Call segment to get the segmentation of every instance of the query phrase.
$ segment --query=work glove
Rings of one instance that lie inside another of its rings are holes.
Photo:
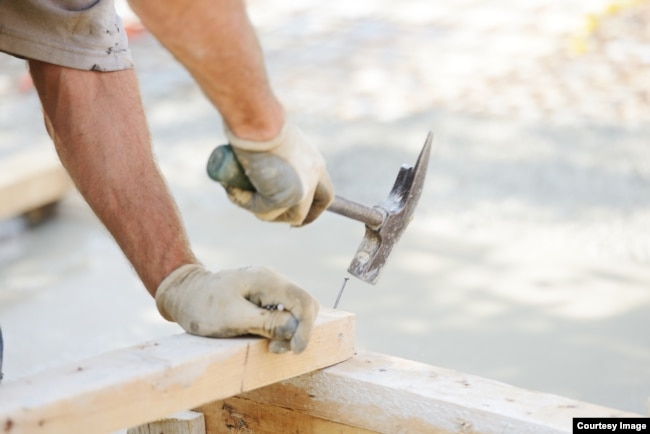
[[[188,264],[180,267],[171,273],[158,287],[155,297],[158,310],[165,319],[176,322],[188,333],[199,336],[220,338],[254,334],[271,339],[269,347],[273,353],[282,353],[291,350],[295,353],[300,353],[306,348],[319,307],[315,299],[291,281],[267,267],[249,267],[222,271],[215,273],[207,271],[203,266],[196,264]]]
[[[257,217],[265,221],[286,222],[294,226],[301,226],[313,221],[326,209],[333,199],[333,187],[325,166],[324,160],[316,148],[298,127],[287,121],[275,139],[263,142],[244,140],[237,137],[225,126],[225,133],[237,158],[256,191],[252,192],[230,186],[226,187],[227,196],[235,204],[254,213]]]

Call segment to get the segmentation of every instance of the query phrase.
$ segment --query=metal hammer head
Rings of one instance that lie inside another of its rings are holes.
[[[375,227],[366,226],[365,235],[348,269],[351,274],[371,284],[376,284],[393,247],[397,242],[412,219],[424,185],[428,164],[433,135],[430,131],[414,167],[406,164],[401,167],[390,193],[386,199],[373,208],[384,214],[383,222]]]

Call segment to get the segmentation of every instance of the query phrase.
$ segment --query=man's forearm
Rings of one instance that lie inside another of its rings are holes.
[[[129,0],[130,5],[142,22],[171,53],[187,68],[207,96],[220,112],[231,131],[240,138],[251,140],[269,140],[278,134],[284,121],[284,111],[270,87],[259,42],[246,13],[245,5],[242,0]]]
[[[43,105],[46,122],[62,162],[68,171],[82,195],[113,236],[134,267],[149,292],[154,295],[158,284],[172,271],[182,265],[197,262],[191,252],[177,209],[154,161],[147,127],[139,96],[135,72],[131,70],[108,73],[76,70],[30,60],[30,70]]]

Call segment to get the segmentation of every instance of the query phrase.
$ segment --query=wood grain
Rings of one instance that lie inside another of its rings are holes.
[[[640,417],[637,415],[553,395],[518,388],[499,382],[390,356],[359,351],[352,359],[328,368],[290,379],[231,398],[202,406],[198,410],[205,414],[207,434],[246,432],[259,434],[283,432],[318,433],[378,432],[383,433],[510,433],[571,434],[573,417]]]
[[[202,413],[191,411],[183,411],[175,414],[169,417],[128,429],[126,434],[206,434],[204,416]]]
[[[299,355],[288,353],[280,355],[269,353],[267,340],[258,338],[210,339],[182,334],[104,355],[69,366],[42,373],[32,377],[4,384],[0,388],[0,430],[6,433],[106,433],[160,419],[176,412],[193,408],[211,401],[222,399],[334,364],[352,357],[354,349],[354,315],[345,312],[323,309],[316,322],[308,348]]]

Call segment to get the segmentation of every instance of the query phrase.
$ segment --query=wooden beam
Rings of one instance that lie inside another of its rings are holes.
[[[571,433],[573,417],[641,417],[637,415],[553,395],[525,390],[487,379],[388,356],[370,353],[361,353],[343,363],[224,400],[202,406],[196,410],[204,413],[207,434],[231,433],[231,428],[239,428],[244,432],[267,433],[283,432],[318,433],[378,432],[385,433],[533,433]]]
[[[127,434],[206,434],[204,416],[202,413],[191,411],[183,411],[175,414],[169,417],[162,419],[133,428],[127,429]]]
[[[9,155],[0,159],[0,218],[5,218],[17,216],[27,212],[56,202],[71,189],[72,184],[67,174],[53,150],[34,150],[20,152],[13,155]]]
[[[83,362],[4,384],[0,388],[0,430],[11,434],[36,433],[61,434],[93,432],[104,433],[139,425],[216,400],[225,398],[337,363],[352,357],[354,349],[354,316],[345,312],[323,309],[316,322],[308,348],[300,355],[289,353],[280,355],[269,353],[267,340],[257,338],[211,339],[182,334],[100,356]]]
[[[205,417],[206,434],[260,433],[298,433],[302,434],[321,433],[352,434],[369,434],[377,432],[348,424],[346,421],[336,421],[318,417],[310,412],[297,411],[291,408],[287,408],[277,405],[264,403],[257,400],[237,396],[198,407],[195,411],[203,413]]]

